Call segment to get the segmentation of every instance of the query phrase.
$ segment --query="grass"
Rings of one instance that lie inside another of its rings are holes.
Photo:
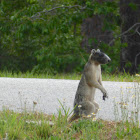
[[[68,140],[68,139],[72,140],[76,139],[77,140],[85,140],[94,139],[99,140],[130,139],[140,139],[140,130],[139,126],[133,123],[129,123],[128,121],[122,122],[106,121],[102,120],[98,120],[94,121],[90,119],[80,119],[75,122],[69,123],[68,124],[67,119],[65,115],[63,116],[61,112],[62,111],[59,111],[59,115],[57,117],[53,115],[50,116],[45,114],[39,113],[16,113],[12,111],[8,110],[3,110],[0,114],[0,139],[5,138],[8,140],[32,140],[30,139],[37,140]],[[49,125],[49,121],[53,121],[55,125]]]
[[[0,71],[0,77],[4,77],[19,78],[33,78],[48,79],[67,79],[76,80],[80,80],[81,76],[81,74],[77,73],[79,74],[75,73],[71,73],[65,74],[66,73],[52,75],[48,74],[35,74],[28,72],[24,73],[18,72],[20,73],[14,73],[5,71],[5,72]],[[140,77],[135,75],[131,75],[126,73],[122,74],[116,74],[102,73],[102,77],[103,81],[111,81],[126,82],[133,82],[135,81],[140,82]]]
[[[19,78],[33,78],[48,79],[67,79],[76,80],[80,79],[81,75],[79,74],[74,73],[70,74],[58,74],[52,75],[45,73],[47,74],[34,74],[29,72],[23,73],[20,72],[18,73],[6,72],[8,71],[2,72],[0,70],[0,77],[4,77]]]
[[[120,74],[122,73],[118,74],[112,74],[112,75],[107,73],[103,73],[102,76],[103,81],[110,81],[125,82],[140,82],[140,75],[139,74],[133,75],[131,75],[127,73]]]

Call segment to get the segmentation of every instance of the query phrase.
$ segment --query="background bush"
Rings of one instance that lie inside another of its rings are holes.
[[[102,4],[98,3],[98,1],[93,2],[92,0],[85,1],[73,0],[74,1],[66,0],[59,1],[55,0],[15,0],[1,0],[0,5],[0,53],[0,69],[1,71],[5,70],[17,72],[24,72],[28,71],[36,73],[50,73],[77,72],[81,72],[88,58],[89,54],[86,49],[81,47],[81,43],[84,35],[81,35],[81,25],[83,20],[88,17],[92,17],[93,14],[106,14],[111,13],[115,20],[112,25],[108,19],[104,22],[105,26],[104,30],[112,30],[115,37],[118,33],[119,35],[118,16],[119,18],[118,11],[119,8],[117,0],[113,2],[105,2]],[[102,69],[109,72],[113,72],[118,70],[120,58],[119,59],[120,47],[120,42],[121,41],[117,40],[112,47],[111,47],[104,43],[100,44],[99,48],[110,56],[113,61],[109,66],[104,65]]]

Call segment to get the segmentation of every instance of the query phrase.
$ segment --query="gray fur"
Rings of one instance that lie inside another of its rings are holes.
[[[107,93],[102,84],[101,68],[100,64],[105,64],[111,61],[111,60],[105,53],[101,52],[100,51],[98,48],[97,52],[94,48],[91,52],[91,54],[89,57],[89,59],[84,68],[83,74],[78,86],[77,91],[75,96],[74,105],[75,109],[74,110],[74,114],[70,119],[71,122],[79,117],[84,115],[85,116],[95,114],[98,112],[99,106],[94,100],[94,99],[96,88],[100,89],[103,94],[103,100],[108,97]],[[95,117],[95,115],[92,116]]]

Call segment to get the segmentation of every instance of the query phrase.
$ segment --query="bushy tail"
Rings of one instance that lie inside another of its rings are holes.
[[[77,118],[81,118],[79,117],[81,116],[74,114],[69,118],[68,122],[71,123],[73,121],[79,119]]]

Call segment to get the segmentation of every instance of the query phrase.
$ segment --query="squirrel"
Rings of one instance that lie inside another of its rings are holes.
[[[81,79],[78,86],[74,101],[74,112],[72,116],[70,117],[69,122],[71,122],[83,116],[86,116],[91,115],[95,118],[97,111],[98,113],[99,105],[94,101],[95,91],[97,87],[103,94],[103,100],[105,100],[105,98],[108,98],[107,92],[104,88],[102,84],[101,66],[101,64],[106,64],[110,62],[112,60],[106,54],[102,52],[98,49],[97,50],[93,49],[92,48],[88,61],[85,66],[84,69]]]

